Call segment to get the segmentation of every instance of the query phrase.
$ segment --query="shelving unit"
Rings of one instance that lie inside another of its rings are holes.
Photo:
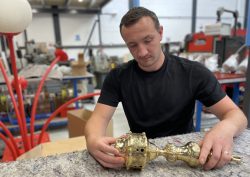
[[[54,118],[51,122],[49,126],[49,128],[54,128],[67,126],[68,120],[67,122],[67,117],[56,117],[58,118]],[[47,119],[39,119],[41,120],[36,120],[35,123],[35,131],[41,130],[41,129],[44,124],[46,120]],[[16,133],[18,134],[20,129],[18,125],[14,125],[7,123],[6,124],[7,126],[10,131],[15,134]],[[28,122],[27,127],[30,128],[30,124]],[[3,131],[0,127],[0,132],[4,133],[3,132]]]
[[[93,74],[89,73],[85,74],[87,75],[81,76],[64,76],[62,80],[65,82],[67,81],[71,81],[73,84],[74,97],[78,97],[78,85],[77,87],[78,81],[87,80],[88,80],[88,84],[93,84],[92,79],[94,76]],[[79,108],[79,104],[77,101],[75,104],[76,106],[74,107]]]

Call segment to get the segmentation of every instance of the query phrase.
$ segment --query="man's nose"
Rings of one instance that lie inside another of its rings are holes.
[[[147,47],[143,45],[139,45],[138,50],[138,54],[137,52],[138,56],[139,57],[141,57],[139,58],[146,56],[148,52],[147,48],[145,48]]]

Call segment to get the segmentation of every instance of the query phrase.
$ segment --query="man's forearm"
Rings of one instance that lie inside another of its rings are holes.
[[[106,131],[106,127],[107,127],[106,123],[96,117],[92,116],[88,121],[85,127],[85,137],[88,138],[93,136],[96,137],[104,136]]]
[[[115,110],[115,108],[110,106],[98,103],[97,104],[93,113],[92,114],[91,118],[88,121],[85,128],[85,134],[86,138],[91,137],[91,136],[96,137],[105,136],[107,126]]]
[[[233,109],[228,112],[224,115],[223,115],[222,119],[221,119],[223,123],[228,124],[229,127],[230,125],[230,128],[234,136],[234,137],[239,135],[247,126],[247,120],[244,114],[241,110],[237,108],[238,109]]]

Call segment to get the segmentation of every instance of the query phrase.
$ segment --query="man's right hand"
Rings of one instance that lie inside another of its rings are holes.
[[[93,137],[87,139],[87,148],[90,154],[103,166],[109,168],[120,168],[124,166],[125,160],[119,152],[119,151],[112,146],[110,146],[116,142],[116,139],[112,137],[103,137],[93,138]]]

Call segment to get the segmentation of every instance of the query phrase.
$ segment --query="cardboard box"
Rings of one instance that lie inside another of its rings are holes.
[[[27,159],[31,159],[34,158],[43,157],[51,155],[55,155],[77,151],[81,151],[85,149],[86,149],[86,141],[84,136],[80,136],[82,137],[77,137],[64,140],[62,140],[51,142],[43,143],[35,147],[29,151],[23,154],[19,157],[18,156],[17,160]]]
[[[70,139],[72,137],[83,136],[84,134],[85,126],[87,121],[90,117],[92,113],[92,111],[84,109],[76,109],[78,110],[74,110],[68,111],[67,115],[68,119],[68,125],[69,135]],[[106,135],[112,137],[113,135],[113,121],[111,120],[108,125],[106,132]]]
[[[78,59],[77,61],[73,61],[69,64],[71,64],[71,75],[73,76],[77,76],[86,75],[87,70],[86,65],[87,67],[87,63],[84,60],[84,55],[83,53],[79,53],[78,55]]]
[[[72,67],[71,74],[73,76],[83,76],[87,74],[86,64],[85,63],[81,64],[75,62],[71,62],[71,69]]]

